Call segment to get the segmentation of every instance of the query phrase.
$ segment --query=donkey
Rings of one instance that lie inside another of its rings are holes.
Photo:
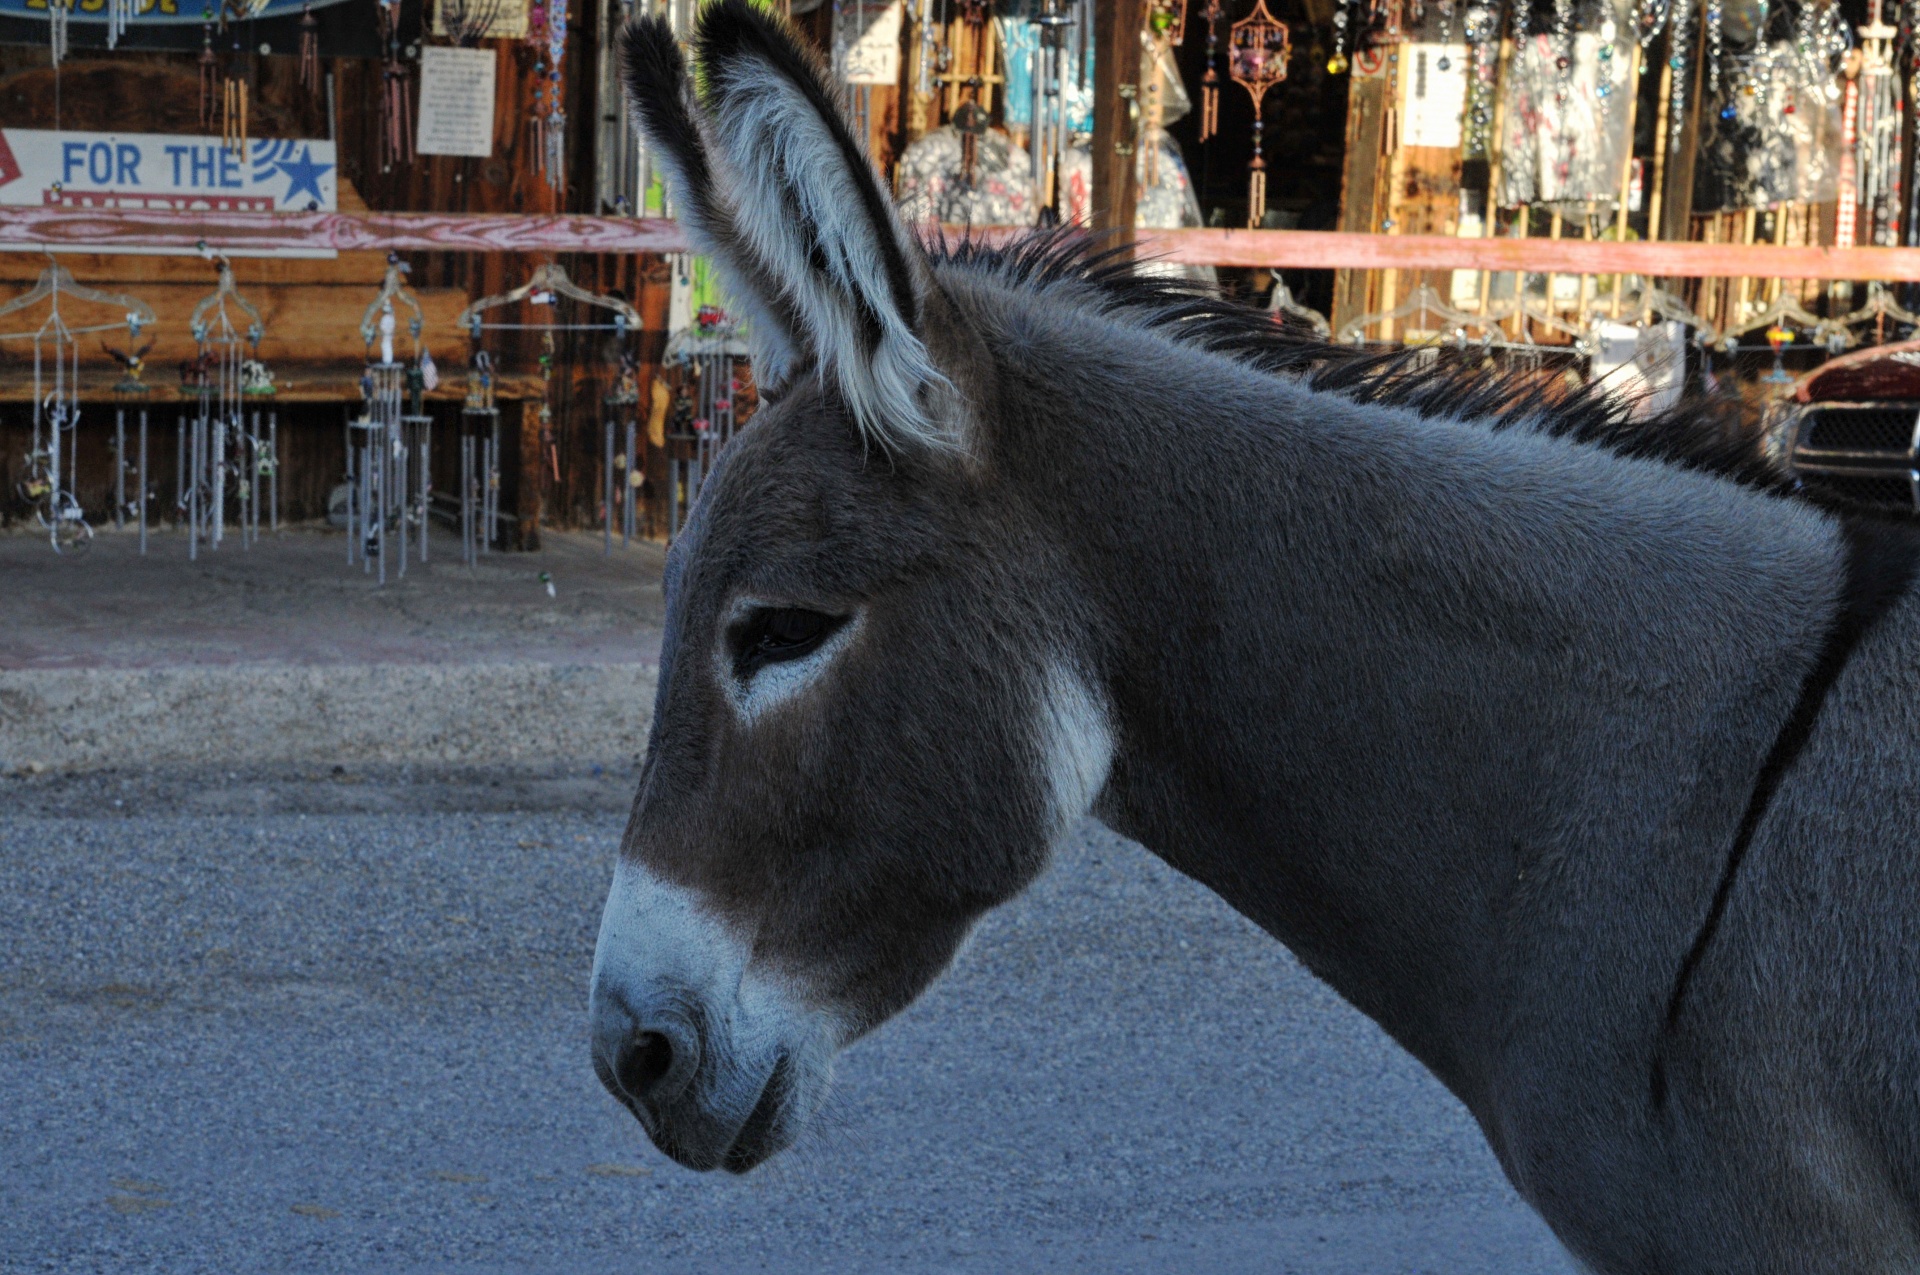
[[[1915,539],[1784,494],[1720,435],[1634,432],[1601,406],[1519,394],[1510,383],[1358,363],[1051,237],[1008,250],[923,245],[897,217],[817,62],[779,19],[721,0],[698,27],[698,88],[665,26],[642,20],[623,39],[628,92],[690,232],[748,313],[765,407],[724,453],[667,564],[668,614],[649,749],[600,928],[589,1004],[595,1071],[664,1153],[689,1168],[746,1172],[793,1142],[823,1102],[836,1052],[901,1009],[942,972],[978,917],[1030,884],[1074,821],[1090,814],[1222,895],[1421,1060],[1474,1114],[1507,1175],[1576,1257],[1596,1272],[1858,1272],[1920,1269],[1920,868],[1907,845],[1920,813],[1920,619],[1910,595]]]

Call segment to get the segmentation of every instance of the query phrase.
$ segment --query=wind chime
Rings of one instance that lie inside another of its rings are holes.
[[[57,69],[67,55],[69,47],[69,22],[74,0],[47,0],[49,19],[49,46],[51,65]]]
[[[245,64],[245,54],[240,45],[238,22],[256,16],[263,6],[252,0],[245,0],[236,7],[232,0],[223,0],[218,13],[211,2],[203,8],[203,42],[198,61],[200,98],[199,121],[202,129],[211,129],[218,122],[223,149],[243,159],[246,155],[249,135],[249,88],[241,69]],[[216,24],[231,31],[232,46],[223,75],[219,56],[214,49]]]
[[[1201,13],[1207,29],[1207,52],[1206,67],[1201,84],[1201,103],[1198,136],[1199,143],[1205,143],[1219,133],[1218,115],[1220,78],[1218,68],[1219,25],[1226,13],[1221,0],[1208,0],[1207,8]],[[1335,15],[1336,28],[1342,23],[1345,15],[1343,7]],[[1340,73],[1329,64],[1329,71],[1334,74]],[[1342,59],[1341,71],[1345,67]]]
[[[381,89],[379,108],[379,152],[383,172],[390,172],[396,164],[410,164],[414,158],[412,120],[411,81],[402,59],[403,51],[399,32],[400,0],[379,0],[376,6],[379,36],[382,48]]]
[[[567,116],[563,104],[563,71],[568,29],[567,0],[533,0],[530,8],[527,41],[536,50],[534,104],[530,125],[534,131],[536,161],[550,188],[556,192],[564,190]]]
[[[1057,225],[1061,220],[1061,162],[1068,149],[1067,94],[1070,67],[1068,49],[1070,29],[1075,22],[1067,0],[1041,0],[1041,8],[1032,20],[1038,29],[1034,58],[1033,108],[1028,150],[1036,195],[1044,223]]]
[[[1149,188],[1158,185],[1159,131],[1164,125],[1166,90],[1164,68],[1169,52],[1183,44],[1185,34],[1187,0],[1149,0],[1147,25],[1151,41],[1151,64],[1147,72],[1147,101],[1143,131],[1146,142],[1145,168],[1142,185]]]
[[[1252,127],[1252,156],[1250,170],[1248,227],[1258,229],[1264,220],[1266,205],[1266,165],[1263,154],[1263,102],[1270,89],[1287,78],[1287,63],[1291,52],[1289,27],[1272,16],[1263,0],[1258,0],[1252,14],[1231,26],[1229,37],[1229,71],[1232,79],[1246,89],[1252,100],[1254,115]]]
[[[313,15],[311,0],[303,4],[299,27],[298,52],[298,80],[301,87],[310,92],[318,92],[320,85],[320,77],[318,47],[318,19]]]
[[[989,128],[989,113],[982,101],[983,92],[992,74],[992,44],[987,31],[989,8],[987,0],[959,0],[959,25],[964,33],[960,43],[969,66],[965,76],[949,76],[945,83],[958,88],[961,99],[952,111],[949,122],[961,139],[962,170],[969,184],[976,179],[979,141]]]
[[[390,530],[398,534],[398,574],[404,578],[414,527],[418,527],[420,561],[427,561],[427,517],[431,493],[428,448],[431,419],[421,411],[420,393],[437,385],[437,374],[421,342],[425,312],[403,284],[408,267],[391,253],[380,290],[364,312],[359,329],[368,353],[362,380],[363,416],[348,423],[348,563],[360,562],[365,573],[377,569],[379,583],[386,583]],[[413,349],[411,367],[396,359],[397,306],[412,310],[409,328]]]
[[[229,486],[239,507],[239,526],[243,546],[250,546],[260,535],[261,479],[270,482],[271,525],[277,527],[277,464],[274,454],[278,420],[270,418],[264,430],[260,411],[252,411],[250,426],[244,397],[272,384],[257,356],[265,325],[258,309],[236,289],[230,262],[219,257],[216,290],[198,302],[190,315],[190,328],[199,354],[181,367],[183,385],[197,394],[197,411],[180,422],[177,447],[182,457],[176,507],[188,522],[190,559],[195,558],[202,543],[215,550],[224,542]],[[234,324],[229,305],[246,318],[245,336]]]
[[[56,261],[44,270],[33,288],[0,305],[0,316],[25,310],[45,300],[49,307],[45,321],[29,331],[0,333],[0,340],[31,340],[33,353],[32,434],[23,477],[16,483],[15,494],[33,509],[55,552],[85,549],[94,534],[70,485],[76,464],[80,412],[78,347],[80,336],[119,329],[123,324],[137,336],[141,327],[155,323],[155,313],[144,303],[131,297],[99,291],[80,284]],[[62,296],[114,307],[123,317],[119,322],[71,327],[61,309]]]
[[[1869,23],[1858,28],[1860,37],[1858,74],[1853,83],[1858,84],[1858,110],[1855,130],[1857,203],[1866,213],[1868,241],[1877,246],[1897,246],[1899,213],[1897,190],[1902,166],[1901,143],[1903,112],[1894,65],[1893,42],[1899,31],[1884,21],[1881,0],[1872,0]]]

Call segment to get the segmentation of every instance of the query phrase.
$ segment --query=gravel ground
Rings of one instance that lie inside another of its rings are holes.
[[[1112,834],[1088,827],[1033,892],[986,923],[952,975],[900,1020],[847,1054],[829,1116],[802,1147],[745,1179],[692,1175],[661,1159],[591,1076],[584,1029],[585,973],[622,816],[604,795],[535,812],[450,813],[446,784],[403,789],[377,813],[329,813],[320,779],[303,800],[181,810],[130,784],[117,811],[101,786],[86,818],[0,785],[0,1258],[2,1271],[438,1272],[827,1271],[1570,1272],[1551,1236],[1506,1187],[1467,1114],[1385,1037],[1218,901]]]

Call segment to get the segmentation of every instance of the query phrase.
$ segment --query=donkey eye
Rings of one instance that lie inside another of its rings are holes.
[[[802,658],[815,650],[844,623],[847,618],[799,608],[757,608],[734,633],[734,669],[736,676],[744,678],[763,665]]]

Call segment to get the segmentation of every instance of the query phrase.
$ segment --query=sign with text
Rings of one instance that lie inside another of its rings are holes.
[[[82,209],[239,212],[304,212],[337,210],[336,153],[332,141],[297,139],[253,139],[242,157],[208,136],[0,129],[0,205],[38,205]]]
[[[423,155],[486,157],[492,155],[498,54],[495,49],[427,46],[422,49],[417,141],[416,150]]]
[[[205,3],[192,0],[136,0],[135,11],[130,20],[132,25],[165,24],[205,24],[210,11]],[[300,16],[310,0],[267,0],[247,15],[252,20]],[[45,19],[49,18],[51,0],[0,0],[0,16]],[[108,19],[108,0],[72,0],[69,20],[78,23],[105,23]],[[322,8],[343,0],[311,0],[311,8]]]

